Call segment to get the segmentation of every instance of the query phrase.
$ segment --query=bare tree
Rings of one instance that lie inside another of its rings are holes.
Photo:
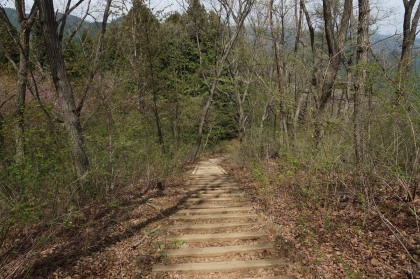
[[[327,41],[329,61],[324,72],[323,81],[321,89],[321,95],[319,99],[316,115],[321,118],[326,107],[334,92],[334,84],[342,59],[347,33],[349,26],[352,13],[352,0],[345,0],[343,10],[341,16],[340,22],[338,25],[336,17],[333,17],[332,4],[333,0],[323,0],[323,15],[326,41]],[[314,141],[316,146],[319,145],[322,135],[322,127],[323,123],[322,119],[318,118],[315,125],[315,130]]]
[[[404,79],[409,72],[411,68],[412,62],[412,52],[415,40],[417,33],[417,28],[419,23],[420,15],[420,4],[419,4],[413,17],[413,13],[417,0],[403,0],[404,8],[403,34],[403,38],[399,68],[399,79]],[[397,92],[398,96],[397,95],[398,101],[403,93],[403,89],[399,89]]]
[[[234,61],[230,61],[229,72],[231,82],[234,86],[231,98],[234,102],[236,107],[236,121],[238,133],[238,137],[241,143],[245,139],[246,123],[249,115],[249,111],[247,111],[245,105],[247,100],[248,100],[252,75],[251,71],[248,65],[244,65],[239,62],[235,63]],[[239,52],[237,56],[245,56],[245,52]],[[241,59],[236,57],[231,60],[239,60]],[[242,42],[243,47],[246,42]],[[249,57],[245,57],[246,60]]]
[[[49,60],[53,82],[57,92],[61,107],[63,112],[64,124],[67,130],[69,136],[71,152],[78,177],[82,177],[88,170],[89,162],[85,149],[81,125],[73,93],[73,90],[69,80],[65,66],[64,59],[59,39],[57,32],[58,22],[55,15],[54,5],[52,0],[37,0],[37,4],[40,12],[40,19],[43,28],[45,45],[46,50]]]
[[[354,106],[354,141],[356,164],[360,164],[364,159],[365,148],[364,147],[364,116],[366,108],[365,104],[366,94],[366,76],[367,74],[366,65],[368,61],[369,39],[369,19],[370,9],[369,0],[358,0],[359,13],[358,20],[357,50],[357,79],[355,87]]]
[[[310,41],[312,56],[313,70],[312,85],[316,85],[317,83],[316,75],[315,60],[315,29],[314,27],[308,11],[305,4],[305,0],[300,0],[300,7],[303,12],[305,16],[308,28],[309,29]]]
[[[329,64],[326,69],[322,88],[322,92],[319,103],[319,110],[323,111],[331,97],[333,92],[333,85],[338,72],[345,43],[346,36],[352,11],[352,0],[345,0],[340,22],[337,33],[334,30],[334,20],[332,14],[332,0],[323,0],[323,12],[326,38],[327,42],[329,58]]]
[[[288,137],[287,118],[288,116],[286,102],[287,87],[285,75],[285,69],[284,60],[282,56],[281,49],[279,45],[279,41],[283,46],[285,39],[284,41],[285,28],[284,17],[284,13],[281,14],[281,29],[280,39],[277,31],[278,27],[275,25],[274,18],[274,0],[270,0],[269,7],[270,29],[271,34],[272,46],[273,51],[275,60],[275,66],[277,77],[277,81],[278,89],[280,97],[280,118],[283,141],[288,146]],[[282,7],[284,4],[282,2]]]
[[[218,82],[226,66],[225,63],[232,50],[243,27],[245,20],[250,12],[255,0],[242,0],[238,1],[234,0],[219,0],[225,12],[226,20],[227,26],[231,17],[234,21],[236,26],[232,28],[234,33],[224,43],[218,56],[215,63],[211,82],[207,84],[209,92],[202,110],[198,128],[196,146],[193,158],[193,161],[195,161],[201,146],[203,135],[203,131],[209,110],[213,101],[213,98],[216,91]]]
[[[34,3],[28,16],[26,13],[25,8],[25,0],[15,0],[16,17],[19,23],[19,27],[17,31],[12,25],[7,17],[4,9],[0,4],[0,17],[6,24],[10,33],[17,34],[15,41],[19,50],[19,64],[16,64],[11,57],[8,57],[9,60],[16,69],[18,74],[17,96],[16,107],[16,146],[15,159],[17,163],[21,163],[24,159],[24,118],[26,94],[29,81],[28,76],[30,64],[29,59],[30,47],[29,43],[30,39],[31,30],[35,21],[35,17],[38,9],[36,4]]]
[[[93,61],[91,62],[92,66],[90,70],[88,80],[87,80],[77,107],[77,110],[79,114],[83,107],[87,94],[89,91],[93,80],[98,70],[99,64],[104,48],[104,41],[105,35],[107,28],[108,19],[110,14],[111,8],[112,0],[106,0],[106,4],[103,16],[100,33],[99,34]]]

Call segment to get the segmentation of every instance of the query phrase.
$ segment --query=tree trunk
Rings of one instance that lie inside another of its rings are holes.
[[[238,137],[241,143],[242,143],[245,136],[245,129],[246,117],[244,109],[244,105],[243,105],[247,95],[248,87],[245,90],[243,98],[241,96],[239,87],[236,87],[235,93],[235,102],[237,109],[237,121]]]
[[[19,23],[19,28],[17,31],[6,16],[4,9],[2,7],[3,19],[8,27],[9,34],[17,34],[16,42],[16,46],[19,50],[19,62],[18,66],[10,57],[9,59],[17,71],[18,77],[17,88],[16,117],[16,144],[15,159],[16,163],[20,164],[23,162],[25,150],[24,135],[25,130],[24,119],[26,95],[29,80],[28,77],[29,69],[30,35],[37,11],[37,7],[34,3],[28,16],[25,10],[25,2],[22,0],[15,0],[16,18]]]
[[[146,32],[146,34],[147,40],[149,45],[147,47],[150,76],[152,94],[153,98],[153,112],[155,120],[156,125],[156,129],[158,140],[159,145],[162,153],[166,153],[166,151],[164,143],[164,138],[162,130],[160,117],[158,105],[158,99],[156,86],[155,71],[152,59],[152,55],[150,47],[150,42],[148,32]]]
[[[280,120],[283,139],[283,142],[287,147],[288,143],[287,120],[287,110],[285,102],[285,98],[286,90],[284,72],[282,68],[283,60],[279,52],[278,42],[279,38],[276,34],[274,23],[273,13],[274,5],[274,0],[271,0],[270,3],[269,12],[270,28],[271,32],[272,46],[274,54],[275,61],[275,65],[277,77],[277,83],[280,96]],[[282,33],[282,40],[284,39]]]
[[[237,14],[233,16],[236,26],[234,34],[230,38],[226,44],[222,46],[222,53],[220,57],[216,57],[215,68],[213,79],[209,88],[209,94],[207,98],[201,114],[197,135],[197,140],[195,149],[193,157],[193,162],[195,162],[199,151],[201,146],[201,142],[203,137],[203,131],[209,110],[213,101],[213,99],[217,86],[218,80],[221,75],[226,61],[232,50],[243,27],[245,20],[250,12],[252,7],[254,3],[254,0],[244,0],[239,6],[239,10]],[[228,14],[232,17],[233,9],[234,9],[228,1],[221,1]],[[200,46],[197,47],[201,53]]]
[[[199,125],[197,135],[197,139],[196,146],[193,158],[194,163],[198,155],[198,153],[200,149],[203,135],[203,131],[209,110],[213,101],[213,97],[216,90],[217,84],[217,79],[214,79],[210,88],[208,98],[207,96],[206,102],[202,110],[201,116],[199,121]],[[216,73],[217,78],[219,78],[220,74]]]
[[[404,7],[405,11],[404,11],[403,34],[403,41],[400,62],[400,71],[408,71],[411,66],[412,54],[412,50],[414,45],[416,34],[417,27],[419,22],[420,14],[420,5],[418,5],[415,14],[412,20],[412,14],[415,4],[417,0],[404,0]]]
[[[299,89],[298,82],[297,63],[294,63],[293,67],[294,69],[294,111],[292,119],[291,131],[292,141],[293,146],[296,139],[297,127],[298,122],[297,119],[300,112],[301,98],[300,87]],[[298,53],[301,33],[303,13],[302,7],[298,4],[298,0],[295,0],[294,3],[295,15],[295,19],[296,33],[294,51],[295,59],[299,58],[298,57]]]
[[[325,26],[325,33],[327,41],[329,57],[329,64],[327,67],[322,88],[322,94],[320,99],[319,108],[321,113],[325,108],[332,95],[334,82],[338,72],[346,37],[347,32],[352,11],[352,0],[345,0],[343,12],[338,32],[338,34],[334,34],[333,18],[331,8],[331,0],[323,0],[323,11]]]
[[[299,0],[295,0],[294,7],[295,5],[295,21],[296,31],[295,44],[294,49],[295,55],[297,54],[300,40],[302,23],[302,17],[303,11],[301,5],[299,5],[299,13],[297,12],[298,10],[298,5],[297,1]]]
[[[306,19],[307,24],[309,31],[311,48],[312,72],[311,70],[312,77],[310,86],[308,91],[308,95],[307,98],[309,106],[306,106],[306,117],[311,118],[313,112],[312,109],[312,95],[316,86],[318,85],[317,70],[317,68],[315,62],[316,55],[315,46],[315,30],[308,11],[306,8],[304,0],[300,0],[300,7],[304,14]]]
[[[401,87],[410,72],[412,65],[412,52],[416,36],[418,23],[420,18],[420,4],[419,4],[413,17],[413,10],[417,0],[403,0],[404,6],[403,36],[403,40],[402,44],[401,53],[398,72],[399,76],[398,77],[400,81],[401,86],[397,91],[397,102],[399,102],[403,94],[404,96],[404,89]]]
[[[82,177],[88,170],[89,162],[88,157],[85,151],[83,136],[80,122],[71,85],[69,81],[65,67],[64,59],[57,35],[57,21],[56,23],[53,0],[36,0],[40,11],[40,17],[43,28],[46,51],[49,59],[52,75],[52,77],[58,96],[63,113],[64,120],[64,124],[68,133],[69,137],[71,153],[78,177]]]
[[[368,30],[369,32],[369,0],[358,0],[359,11],[358,24],[357,51],[357,62],[358,66],[357,71],[357,79],[355,88],[354,103],[354,143],[356,164],[359,165],[364,161],[365,146],[364,148],[364,115],[367,108],[365,107],[366,99],[366,66],[368,59],[369,37]]]
[[[26,93],[28,82],[29,53],[29,49],[30,29],[22,29],[23,27],[21,24],[21,29],[19,32],[19,44],[20,52],[18,74],[18,87],[16,107],[16,148],[15,159],[18,164],[22,163],[24,159],[24,121],[25,105]]]
[[[314,138],[316,147],[320,143],[322,131],[321,130],[323,126],[322,120],[323,114],[328,102],[331,98],[334,88],[334,83],[338,72],[345,43],[346,36],[352,11],[352,0],[345,0],[340,23],[337,34],[335,34],[332,12],[332,0],[323,0],[323,11],[325,31],[328,49],[329,59],[329,63],[326,68],[323,82],[321,90],[321,96],[319,100],[318,109],[316,114],[318,119],[316,120],[315,127],[315,133]]]
[[[4,147],[4,133],[3,135],[4,117],[3,115],[0,111],[0,155],[4,154],[3,153]],[[0,167],[1,165],[1,159],[0,161]],[[2,158],[4,157],[2,156],[1,156]]]
[[[110,14],[112,0],[106,0],[106,4],[100,31],[97,43],[95,55],[93,61],[91,62],[92,66],[90,70],[89,77],[86,83],[81,97],[77,107],[77,113],[79,114],[82,109],[91,85],[99,67],[99,63],[104,49],[103,44],[104,46],[103,40],[104,42],[105,35],[107,28],[108,19]],[[62,28],[64,25],[64,21],[61,26]],[[69,0],[68,5],[71,4]],[[60,29],[60,35],[62,32]]]

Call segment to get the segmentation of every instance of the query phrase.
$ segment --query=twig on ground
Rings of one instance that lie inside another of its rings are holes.
[[[147,205],[158,211],[159,215],[162,216],[163,216],[162,212],[160,211],[162,211],[160,207],[149,202],[146,202],[146,206]]]
[[[402,247],[405,251],[413,263],[419,264],[418,261],[414,258],[405,244],[405,240],[401,237],[402,235],[400,231],[383,215],[377,207],[375,203],[374,205],[374,209],[375,211],[383,222],[393,234]]]
[[[160,227],[161,226],[159,226],[154,229],[145,233],[141,239],[132,245],[132,249],[135,249],[136,248],[146,240],[150,235],[151,234],[157,231]]]

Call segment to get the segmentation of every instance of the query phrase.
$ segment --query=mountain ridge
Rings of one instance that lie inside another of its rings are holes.
[[[75,30],[82,20],[83,19],[79,17],[71,14],[67,16],[66,22],[65,33],[69,34],[71,31]],[[98,29],[99,31],[99,24],[100,23],[96,22],[85,21],[87,20],[83,21],[82,25],[79,31],[87,31],[89,35],[90,34],[94,34]],[[9,20],[12,25],[17,29],[19,29],[19,24],[18,20],[16,16],[16,11],[14,8],[10,8],[6,7],[4,9]],[[58,14],[61,15],[63,14]]]

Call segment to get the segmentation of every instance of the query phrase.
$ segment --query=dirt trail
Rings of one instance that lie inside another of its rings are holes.
[[[283,274],[288,260],[279,256],[274,247],[273,243],[269,241],[264,225],[237,183],[218,165],[221,159],[211,159],[199,163],[192,174],[188,188],[190,196],[179,211],[169,217],[170,223],[167,234],[160,237],[160,241],[168,248],[163,251],[165,258],[164,262],[153,266],[153,272],[156,278],[294,278]]]

